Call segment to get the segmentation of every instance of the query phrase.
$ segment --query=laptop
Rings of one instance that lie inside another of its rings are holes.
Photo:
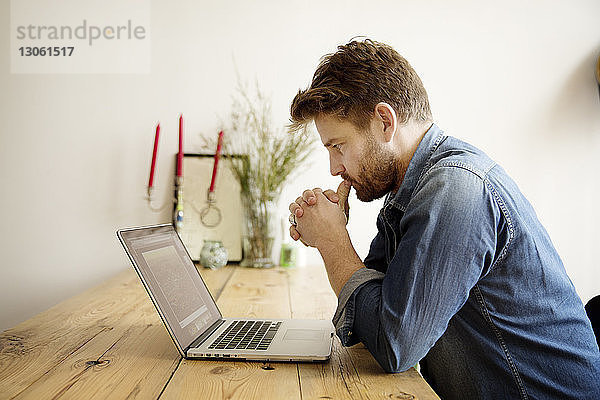
[[[238,360],[317,362],[330,359],[334,328],[330,320],[224,318],[218,308],[175,229],[171,224],[119,229],[117,235],[157,310],[179,353],[186,359],[215,359]]]

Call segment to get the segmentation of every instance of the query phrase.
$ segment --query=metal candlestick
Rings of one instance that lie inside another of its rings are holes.
[[[210,228],[217,227],[215,226],[219,225],[222,219],[222,214],[220,210],[216,205],[216,197],[215,192],[208,189],[207,192],[207,205],[203,209],[199,211],[201,222],[206,226]]]
[[[154,187],[148,185],[147,190],[147,195],[146,199],[148,204],[148,207],[154,212],[160,212],[164,210],[169,206],[168,202],[165,204],[161,206],[156,206],[153,204],[155,199],[154,198]]]
[[[175,183],[175,190],[174,197],[176,205],[173,217],[173,223],[178,233],[183,226],[183,219],[184,215],[183,210],[183,176],[177,176]]]
[[[163,212],[166,208],[175,204],[175,210],[173,216],[173,223],[178,231],[183,225],[183,176],[177,176],[175,182],[174,195],[171,202],[167,202],[160,206],[154,206],[154,187],[147,187],[147,199],[148,207],[154,212]]]

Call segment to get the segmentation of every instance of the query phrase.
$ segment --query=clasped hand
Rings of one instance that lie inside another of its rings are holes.
[[[344,181],[339,185],[337,192],[330,190],[324,191],[318,187],[312,190],[305,190],[302,195],[289,205],[289,212],[294,215],[297,225],[290,226],[290,236],[295,240],[299,240],[306,245],[318,248],[329,243],[335,243],[341,235],[347,234],[346,227],[349,213],[348,198],[350,187],[350,182]]]

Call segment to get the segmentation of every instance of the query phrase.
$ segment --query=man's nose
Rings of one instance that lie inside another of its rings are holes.
[[[330,156],[330,173],[334,176],[340,175],[341,174],[346,171],[342,163],[337,160],[336,159],[336,158],[331,155]]]

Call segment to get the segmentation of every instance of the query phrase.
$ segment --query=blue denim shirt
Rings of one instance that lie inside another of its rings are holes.
[[[357,271],[342,289],[333,322],[343,345],[349,346],[362,341],[386,372],[405,371],[420,361],[421,373],[443,399],[600,399],[600,356],[592,329],[581,302],[547,233],[537,218],[532,207],[505,171],[480,150],[455,138],[447,136],[433,124],[420,143],[410,162],[400,188],[387,196],[377,219],[378,232],[364,261],[366,267]]]

